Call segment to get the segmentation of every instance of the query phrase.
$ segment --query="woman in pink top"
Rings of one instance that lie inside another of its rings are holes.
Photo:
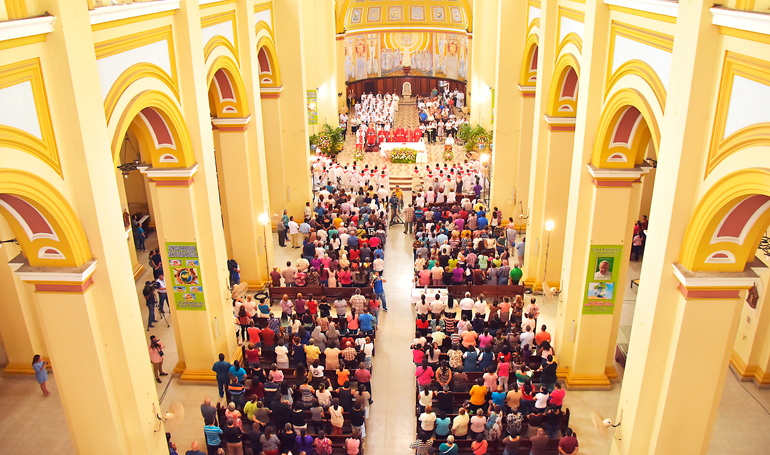
[[[498,384],[499,385],[503,386],[505,392],[509,391],[508,390],[508,384],[510,373],[510,363],[503,361],[499,361],[497,366]]]
[[[418,387],[421,392],[429,387],[432,381],[434,374],[433,368],[428,365],[427,359],[423,359],[421,366],[417,367],[415,375],[418,383]]]
[[[427,265],[425,265],[423,269],[419,271],[419,285],[420,287],[429,286],[431,281],[432,275],[431,271],[427,269]]]
[[[482,335],[479,336],[479,345],[480,349],[485,349],[486,347],[491,345],[493,340],[493,336],[491,336],[488,329],[485,329]]]
[[[508,297],[505,297],[499,307],[499,317],[503,323],[508,323],[510,316],[511,304]]]

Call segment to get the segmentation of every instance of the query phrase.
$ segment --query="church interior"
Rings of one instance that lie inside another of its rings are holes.
[[[238,454],[268,455],[387,454],[763,454],[770,442],[770,282],[770,0],[687,1],[659,0],[1,0],[0,19],[0,262],[0,356],[0,453],[97,454]],[[335,401],[346,393],[345,378],[330,368],[328,322],[316,306],[344,301],[334,320],[355,347],[352,359],[337,351],[332,362],[365,392],[335,425],[334,409],[316,391],[329,380]],[[254,343],[273,320],[292,355],[284,366],[278,347]],[[273,385],[277,404],[267,425],[255,418]],[[273,447],[268,430],[282,432],[285,422],[297,445]],[[470,378],[466,389],[441,383],[446,358],[454,376]],[[307,417],[306,426],[277,417],[279,404]],[[313,426],[311,404],[322,411],[327,439]],[[299,303],[303,292],[313,306],[285,309],[283,294]],[[352,286],[362,290],[369,308],[356,311]],[[220,355],[234,368],[222,379],[215,363]],[[206,398],[217,408],[213,425],[200,405]],[[345,282],[348,258],[362,282]],[[439,310],[420,306],[435,293]],[[312,356],[319,332],[327,348]],[[313,273],[284,274],[304,263]],[[260,406],[245,408],[252,391]],[[365,408],[365,423],[357,424],[359,405]],[[421,402],[423,387],[437,395]],[[484,352],[495,359],[484,371]],[[444,392],[450,408],[438,410]],[[467,290],[472,308],[461,306]]]

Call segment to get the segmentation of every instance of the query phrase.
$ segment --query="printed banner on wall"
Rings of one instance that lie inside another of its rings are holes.
[[[582,314],[613,314],[615,298],[618,287],[619,268],[623,251],[622,245],[592,245],[590,249],[588,271],[586,281],[586,294]]]
[[[308,124],[318,124],[317,96],[317,90],[307,90],[307,104],[308,120]]]
[[[205,310],[205,304],[197,248],[197,244],[193,242],[166,242],[167,254],[170,268],[173,274],[172,284],[175,304],[177,310]]]

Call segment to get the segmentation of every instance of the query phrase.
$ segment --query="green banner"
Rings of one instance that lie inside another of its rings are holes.
[[[173,277],[170,281],[173,293],[174,300],[177,310],[206,310],[197,247],[196,242],[166,242],[167,256]]]
[[[318,124],[317,96],[317,90],[307,90],[307,106],[308,124]]]
[[[592,245],[590,248],[588,270],[586,280],[586,291],[582,314],[613,314],[615,299],[618,288],[619,269],[623,252],[623,245]]]

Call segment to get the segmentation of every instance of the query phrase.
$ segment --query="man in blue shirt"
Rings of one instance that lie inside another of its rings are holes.
[[[359,240],[357,236],[353,234],[352,234],[348,237],[347,241],[347,245],[349,249],[356,248],[358,248],[359,244]]]
[[[376,272],[374,278],[372,279],[373,287],[376,297],[381,300],[381,305],[383,310],[387,312],[388,310],[387,308],[385,295],[383,286],[383,282],[386,282],[386,280],[382,279],[379,272]]]
[[[523,264],[524,255],[525,251],[525,237],[522,237],[521,242],[516,245],[516,247],[518,255],[518,262]]]
[[[364,313],[358,316],[360,329],[364,334],[371,335],[374,329],[373,327],[373,323],[375,319],[374,316],[369,313],[369,309],[365,309]]]
[[[479,215],[477,219],[477,225],[478,229],[483,230],[488,224],[488,219],[485,217]]]
[[[377,250],[376,248],[373,254],[374,254],[375,259],[378,256],[384,260],[384,251],[383,251],[381,246],[378,246]]]
[[[225,389],[229,383],[229,371],[231,367],[230,363],[225,360],[225,355],[221,353],[219,355],[219,361],[213,365],[212,369],[216,374],[217,384],[220,397],[224,397]]]

